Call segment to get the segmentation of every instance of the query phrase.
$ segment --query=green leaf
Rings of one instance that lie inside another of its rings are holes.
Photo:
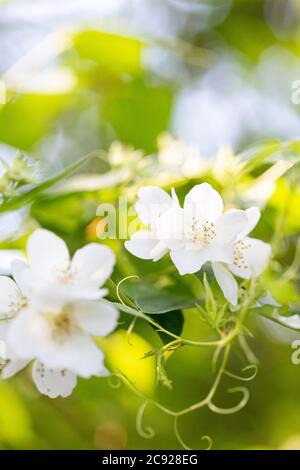
[[[281,179],[281,180],[277,182],[276,188],[268,202],[268,206],[275,209],[280,213],[285,213],[284,225],[283,229],[284,231],[284,235],[299,234],[300,226],[299,210],[300,204],[300,190],[299,185],[292,189],[289,184],[285,180]]]
[[[145,313],[150,314],[162,314],[176,310],[194,307],[198,299],[195,298],[191,292],[186,289],[183,291],[174,286],[163,288],[159,288],[142,281],[129,281],[123,283],[120,288],[121,293],[123,293],[133,300],[136,305]]]
[[[70,106],[71,101],[69,96],[62,95],[20,94],[3,106],[0,112],[0,140],[5,143],[25,151],[31,150],[34,145],[45,135],[53,121],[66,109]]]
[[[250,173],[262,166],[269,164],[274,163],[280,160],[286,160],[295,163],[299,161],[299,148],[300,144],[299,141],[283,142],[276,140],[271,140],[255,146],[249,149],[241,154],[241,158],[245,165],[243,169],[243,173]]]
[[[244,152],[241,156],[242,161],[245,161],[245,165],[244,172],[249,172],[249,173],[265,163],[278,152],[282,150],[283,144],[278,141],[268,141],[253,147]]]
[[[141,55],[143,44],[141,41],[135,38],[121,36],[101,31],[84,31],[74,36],[74,46],[81,60],[93,61],[98,68],[103,72],[109,72],[115,74],[127,74],[134,75],[141,72]]]
[[[101,106],[101,111],[104,122],[109,122],[115,131],[119,140],[132,145],[149,153],[156,151],[156,142],[158,134],[168,128],[171,115],[173,94],[169,88],[160,86],[150,86],[145,80],[138,79],[119,87],[113,94],[106,97]]]
[[[178,336],[181,334],[183,327],[184,322],[184,318],[183,314],[181,310],[176,310],[161,314],[157,314],[153,315],[154,320],[165,329]],[[164,344],[169,343],[172,338],[164,332],[157,331],[161,339]]]
[[[97,207],[99,204],[99,197],[97,193],[74,193],[60,196],[44,196],[33,202],[30,213],[44,228],[58,232],[62,234],[66,234],[70,233],[74,235],[77,231],[86,226],[95,216]]]

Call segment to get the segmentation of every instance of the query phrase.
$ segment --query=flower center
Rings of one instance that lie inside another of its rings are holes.
[[[71,334],[75,330],[75,326],[68,311],[65,310],[57,314],[49,314],[49,318],[51,325],[51,329],[53,340],[57,342],[57,343],[61,343],[65,341]]]
[[[245,243],[246,242],[242,240],[238,240],[235,242],[234,249],[234,261],[233,263],[236,267],[241,268],[245,268],[245,270],[248,266],[245,257],[245,252],[250,246],[249,244]]]
[[[12,317],[18,314],[21,310],[26,308],[28,305],[28,298],[20,293],[18,296],[19,297],[15,297],[11,296],[9,304],[9,316]]]
[[[66,263],[62,265],[56,265],[54,268],[54,273],[55,277],[59,283],[66,284],[70,284],[72,283],[74,279],[72,269],[71,271],[71,266],[69,262]]]
[[[191,227],[187,230],[186,234],[186,238],[190,241],[203,247],[209,245],[213,241],[216,236],[216,228],[213,222],[206,221],[203,223],[199,223],[196,218],[193,217]]]

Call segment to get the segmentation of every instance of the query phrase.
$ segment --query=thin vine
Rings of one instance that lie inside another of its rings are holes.
[[[152,406],[173,418],[174,433],[181,446],[187,450],[192,449],[184,441],[179,431],[178,419],[183,416],[206,407],[211,411],[217,414],[227,415],[236,413],[242,410],[248,402],[250,395],[249,390],[243,386],[229,388],[227,393],[236,394],[241,394],[241,398],[236,405],[225,409],[214,402],[216,393],[224,376],[243,382],[249,382],[255,378],[258,370],[256,359],[245,340],[245,321],[259,293],[255,279],[250,280],[246,294],[243,297],[238,316],[225,319],[222,328],[216,328],[219,338],[212,341],[198,341],[180,337],[163,327],[149,316],[137,305],[130,299],[120,293],[120,286],[127,280],[136,276],[128,276],[120,281],[116,286],[116,294],[124,312],[134,315],[134,319],[130,324],[127,333],[129,338],[138,319],[142,319],[170,337],[171,341],[158,350],[152,350],[145,354],[144,358],[155,356],[156,360],[157,383],[161,383],[168,388],[172,388],[172,382],[168,377],[164,365],[166,352],[173,352],[184,346],[200,347],[215,347],[212,362],[215,375],[212,385],[205,398],[181,410],[172,410],[155,400],[144,395],[128,377],[120,371],[114,374],[114,379],[118,382],[111,382],[114,387],[119,386],[122,381],[143,401],[136,415],[136,428],[139,435],[146,439],[152,439],[155,435],[154,429],[144,425],[144,414],[147,407]],[[255,359],[252,363],[241,369],[243,375],[231,372],[228,368],[228,363],[232,346],[236,339],[238,339],[247,359]],[[212,439],[205,435],[200,438],[208,442],[207,450],[212,447]]]

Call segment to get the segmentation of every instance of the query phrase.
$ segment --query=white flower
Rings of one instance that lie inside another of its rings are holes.
[[[127,166],[131,164],[137,164],[141,162],[143,154],[140,150],[136,150],[132,147],[121,143],[122,142],[113,142],[109,149],[108,155],[108,159],[111,165],[115,167]]]
[[[67,369],[76,374],[86,378],[93,375],[102,376],[108,373],[104,365],[104,354],[96,345],[91,336],[106,336],[115,329],[117,323],[118,313],[116,309],[106,301],[92,301],[84,300],[55,309],[42,305],[33,305],[22,311],[10,324],[7,334],[8,345],[18,359],[30,361],[36,359],[43,363],[47,368],[60,369]]]
[[[176,174],[181,174],[186,177],[192,177],[200,174],[208,167],[199,153],[196,148],[188,145],[180,139],[176,139],[167,133],[164,133],[159,136],[158,141],[159,152],[158,153],[158,159],[163,168]]]
[[[77,376],[72,372],[65,369],[49,369],[39,362],[35,361],[33,366],[32,375],[33,380],[39,391],[51,398],[55,398],[59,396],[66,397],[71,394],[77,382]],[[16,355],[14,351],[10,346],[7,340],[7,336],[12,320],[6,322],[0,323],[0,340],[4,347],[0,358],[3,365],[1,369],[1,378],[7,380],[28,366],[31,360],[25,359],[19,359]],[[2,293],[5,286],[3,280],[5,279],[1,277],[0,284]],[[16,290],[17,295],[16,299],[17,303],[19,299],[19,292]],[[7,278],[7,280],[14,284],[11,279]],[[0,305],[3,306],[3,301]]]
[[[223,202],[221,196],[207,182],[199,185],[194,186],[185,198],[183,209],[178,209],[164,213],[160,219],[160,230],[166,239],[166,243],[170,250],[170,254],[171,258],[181,275],[189,273],[194,273],[200,270],[203,264],[209,261],[214,262],[219,262],[232,263],[234,258],[234,242],[237,236],[243,229],[248,221],[244,211],[231,211],[223,212]]]
[[[108,248],[95,244],[91,244],[77,251],[71,261],[65,243],[54,234],[45,230],[38,230],[29,238],[28,247],[29,266],[20,261],[14,261],[12,268],[14,280],[0,275],[0,321],[0,339],[6,345],[5,364],[2,370],[2,378],[9,378],[34,361],[33,372],[33,379],[39,391],[51,397],[68,396],[76,385],[77,375],[88,378],[92,375],[104,376],[108,373],[103,363],[104,357],[102,351],[98,349],[91,336],[106,336],[116,327],[118,313],[114,306],[102,299],[95,301],[87,298],[95,299],[104,295],[106,291],[99,288],[110,274],[114,263],[114,255]]]
[[[147,226],[150,230],[138,230],[131,238],[131,240],[125,242],[125,246],[128,251],[137,257],[144,259],[151,259],[156,262],[160,259],[167,253],[168,249],[166,242],[161,236],[160,226],[160,222],[162,214],[176,210],[179,206],[179,204],[175,192],[172,193],[172,197],[165,191],[158,187],[152,186],[148,186],[140,189],[138,193],[138,200],[135,205],[135,209],[142,223]]]
[[[212,169],[215,179],[223,183],[226,183],[237,176],[243,167],[243,163],[238,155],[235,155],[231,147],[223,147],[219,149],[219,150],[215,158],[212,162]]]
[[[271,254],[271,246],[260,240],[247,237],[256,225],[260,217],[260,212],[257,207],[253,207],[246,210],[247,220],[247,225],[239,234],[236,239],[234,245],[234,259],[232,263],[222,263],[216,262],[212,263],[212,268],[217,281],[223,292],[227,300],[233,305],[237,305],[238,295],[238,285],[233,274],[241,278],[246,279],[259,276],[266,268],[269,262]],[[228,212],[233,214],[238,211],[232,210]]]
[[[50,397],[51,398],[55,398],[59,396],[66,397],[71,394],[77,382],[77,375],[70,371],[65,369],[57,369],[57,370],[46,368],[43,364],[36,360],[33,365],[32,376],[34,382],[37,388],[41,393]],[[5,345],[5,357],[1,357],[1,362],[4,362],[4,367],[2,367],[1,376],[2,379],[9,379],[29,365],[30,360],[21,360],[16,357],[13,351],[9,346],[7,342],[7,335],[10,326],[10,322],[0,324],[0,339]]]
[[[14,273],[18,272],[18,284],[23,291],[34,291],[37,296],[38,292],[47,302],[52,302],[71,301],[75,299],[95,299],[103,297],[107,291],[100,288],[111,274],[115,263],[115,256],[111,249],[97,243],[91,243],[76,251],[72,259],[71,258],[67,247],[64,241],[52,232],[42,229],[37,229],[28,240],[27,247],[28,265],[21,262],[13,263]]]
[[[1,371],[1,379],[8,379],[19,372],[26,367],[32,361],[29,359],[19,359],[7,341],[7,335],[14,318],[27,308],[29,303],[29,298],[22,293],[16,283],[11,279],[4,276],[0,276],[0,340],[4,346],[4,355],[0,361],[5,363]],[[39,363],[34,363],[32,376],[37,387],[40,392],[47,395],[52,398],[59,396],[65,397],[71,394],[76,384],[77,380],[76,374],[64,369],[60,370],[47,369]]]

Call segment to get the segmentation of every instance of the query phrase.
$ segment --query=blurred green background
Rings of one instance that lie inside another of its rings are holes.
[[[41,178],[47,178],[91,151],[100,148],[107,149],[116,139],[149,153],[155,152],[157,136],[163,131],[168,130],[196,146],[205,158],[214,155],[221,146],[231,145],[236,153],[259,141],[275,138],[285,140],[300,137],[300,107],[292,103],[292,82],[300,78],[300,4],[298,0],[112,0],[77,2],[18,0],[0,2],[0,39],[1,49],[0,72],[6,86],[6,103],[0,106],[0,155],[9,159],[18,148],[37,162]],[[141,438],[135,430],[136,413],[141,402],[124,386],[117,390],[111,387],[107,379],[80,380],[71,398],[50,400],[36,392],[28,370],[7,382],[0,381],[0,449],[178,449],[170,418],[150,407],[146,409],[145,422],[157,432],[151,441]],[[248,385],[252,396],[245,409],[233,416],[218,416],[205,409],[182,418],[180,429],[185,441],[193,448],[202,448],[201,435],[211,435],[215,449],[240,448],[300,448],[300,368],[291,363],[291,342],[300,335],[272,325],[266,320],[253,318],[251,328],[255,335],[251,343],[260,361],[258,377]],[[148,326],[137,324],[131,346],[121,329],[103,343],[111,367],[121,367],[144,392],[177,409],[187,406],[205,395],[212,381],[211,352],[184,348],[168,359],[169,376],[175,381],[173,391],[156,389],[154,381],[154,364],[151,358],[140,360],[144,353],[160,344],[159,336]],[[37,221],[65,238],[72,250],[91,239],[91,226],[99,200],[111,197],[108,189],[102,196],[97,191],[71,192],[65,195],[42,198],[33,205],[31,213]],[[183,336],[201,339],[210,334],[200,321],[195,311],[185,312],[186,320]],[[221,404],[234,404],[236,398],[226,394],[226,385],[233,385],[226,378],[218,396]],[[101,163],[93,162],[85,171],[101,172]],[[299,222],[294,220],[288,236],[299,233]],[[232,370],[241,366],[237,350],[232,360]],[[9,247],[22,247],[22,239],[9,243]],[[266,231],[269,217],[272,231],[272,207],[266,216]]]

